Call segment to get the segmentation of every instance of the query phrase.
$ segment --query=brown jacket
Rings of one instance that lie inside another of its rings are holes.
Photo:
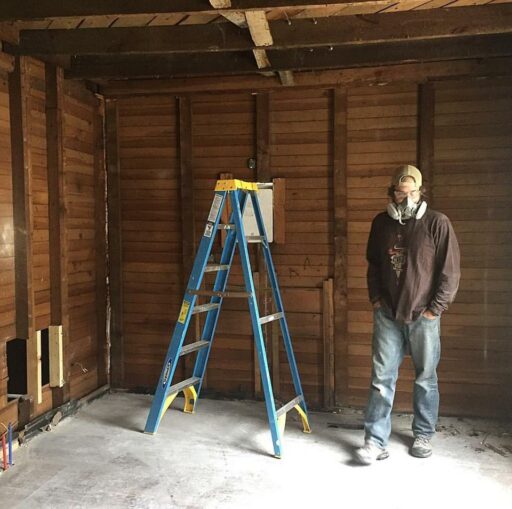
[[[427,309],[438,315],[445,311],[454,299],[457,292],[460,278],[460,255],[458,243],[450,221],[444,214],[428,209],[422,219],[408,219],[403,226],[384,212],[376,216],[373,221],[367,247],[368,272],[367,277],[370,301],[374,303],[378,300],[397,321],[408,323],[415,320]]]

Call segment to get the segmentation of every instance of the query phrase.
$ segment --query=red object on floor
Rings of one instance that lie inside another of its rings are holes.
[[[8,467],[7,458],[6,441],[5,432],[2,436],[1,440],[2,444],[3,465],[3,469],[4,471],[7,470]]]

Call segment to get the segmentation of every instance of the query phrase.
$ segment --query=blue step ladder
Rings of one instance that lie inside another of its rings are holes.
[[[185,398],[184,412],[193,413],[200,393],[219,315],[224,298],[235,297],[247,298],[250,312],[263,389],[275,456],[280,458],[282,453],[282,442],[287,412],[296,409],[302,421],[304,432],[311,433],[307,410],[278,284],[258,199],[258,184],[236,180],[218,180],[215,189],[215,193],[205,229],[199,247],[171,341],[165,359],[145,428],[145,433],[154,434],[157,430],[163,415],[182,390]],[[276,408],[267,359],[262,324],[279,321],[296,396],[282,407]],[[260,317],[248,250],[248,241],[261,243],[275,306],[275,313]],[[180,357],[197,351],[192,377],[171,385]],[[245,286],[235,289],[227,289],[227,282],[237,244],[239,250]],[[191,317],[199,313],[207,313],[200,339],[190,344],[184,345]],[[259,235],[246,238],[242,217],[249,198],[252,202]],[[208,263],[217,230],[223,230],[227,232],[219,264]],[[217,272],[212,292],[200,289],[205,272]],[[229,200],[232,207],[228,224],[220,224],[220,217]],[[196,305],[198,296],[210,297],[210,303]]]

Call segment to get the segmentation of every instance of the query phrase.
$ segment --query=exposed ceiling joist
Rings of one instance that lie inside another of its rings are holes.
[[[337,0],[234,0],[227,2],[212,0],[220,5],[230,5],[230,7],[215,8],[204,0],[112,0],[67,0],[63,1],[49,0],[2,0],[2,6],[0,10],[0,21],[28,21],[47,18],[101,16],[118,16],[138,14],[171,14],[175,13],[194,14],[210,14],[216,11],[225,12],[257,11],[275,9],[292,9],[297,8],[312,9],[335,5],[342,7],[348,3],[363,3],[369,0],[350,0],[350,2]]]
[[[448,37],[455,35],[480,35],[512,32],[512,5],[464,7],[453,10],[414,11],[390,14],[378,14],[363,16],[344,16],[320,19],[314,24],[309,20],[294,20],[291,25],[278,21],[268,23],[273,43],[272,49],[330,46]],[[35,30],[21,31],[19,48],[12,48],[16,53],[27,55],[68,54],[74,55],[194,52],[247,51],[256,47],[247,30],[228,23],[164,27],[96,28],[77,30]]]
[[[344,68],[375,65],[387,63],[436,61],[443,60],[508,56],[512,55],[512,34],[475,37],[455,37],[449,40],[423,40],[400,43],[386,43],[362,45],[349,45],[332,48],[280,50],[267,50],[271,64],[270,71],[310,70]],[[259,71],[251,54],[247,52],[232,52],[209,54],[134,55],[116,56],[83,56],[73,58],[71,68],[66,77],[78,79],[108,79],[151,78],[208,75],[229,75],[255,73]]]
[[[501,57],[484,59],[477,58],[464,60],[414,63],[322,71],[311,71],[294,73],[295,85],[307,87],[335,87],[365,85],[377,85],[389,83],[420,83],[429,80],[437,80],[472,77],[500,78],[505,76],[509,79],[512,66],[512,57]],[[140,95],[155,94],[199,93],[216,91],[269,90],[281,88],[282,84],[275,75],[270,77],[248,75],[219,78],[213,77],[179,78],[156,80],[127,80],[99,81],[101,92],[106,97],[128,97]]]
[[[264,11],[252,11],[246,13],[247,24],[254,44],[259,47],[269,46],[273,46],[273,39],[269,25]]]

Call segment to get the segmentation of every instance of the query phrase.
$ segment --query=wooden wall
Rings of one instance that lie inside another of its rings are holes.
[[[1,287],[0,350],[0,421],[16,422],[18,418],[18,400],[7,402],[7,382],[17,366],[7,366],[6,343],[16,337],[27,341],[28,395],[32,401],[30,414],[32,418],[72,398],[79,398],[106,382],[106,374],[105,211],[105,192],[102,147],[103,132],[101,103],[84,85],[64,82],[61,70],[33,59],[23,57],[17,60],[14,71],[0,75],[0,204],[2,231],[0,239],[0,283]],[[36,332],[51,325],[62,325],[64,337],[64,386],[52,388],[47,384],[40,389]]]
[[[222,174],[252,180],[266,170],[266,178],[286,179],[285,242],[272,247],[306,395],[311,406],[322,407],[330,401],[323,391],[331,376],[326,362],[325,281],[334,277],[336,325],[336,404],[366,405],[370,373],[372,314],[367,298],[365,248],[371,220],[387,203],[387,188],[393,168],[402,163],[418,164],[423,171],[431,205],[451,217],[462,248],[462,281],[458,299],[443,319],[443,354],[440,367],[441,411],[446,414],[510,416],[512,393],[512,350],[509,343],[512,281],[508,261],[510,254],[512,80],[487,79],[340,88],[286,88],[265,92],[199,93],[184,97],[165,95],[111,99],[117,110],[118,133],[112,144],[119,144],[119,165],[122,275],[122,323],[119,338],[124,358],[119,386],[149,388],[155,385],[178,311],[190,262],[183,253],[200,239],[216,180]],[[225,303],[207,375],[207,389],[227,395],[252,397],[261,395],[246,302],[234,301]],[[266,339],[277,396],[285,400],[293,393],[283,351],[275,349],[275,337]],[[408,357],[402,367],[395,408],[411,410],[413,367]],[[259,155],[268,168],[248,170],[247,159]],[[257,250],[250,250],[254,271],[258,270]],[[232,283],[240,282],[240,268],[234,266]]]

